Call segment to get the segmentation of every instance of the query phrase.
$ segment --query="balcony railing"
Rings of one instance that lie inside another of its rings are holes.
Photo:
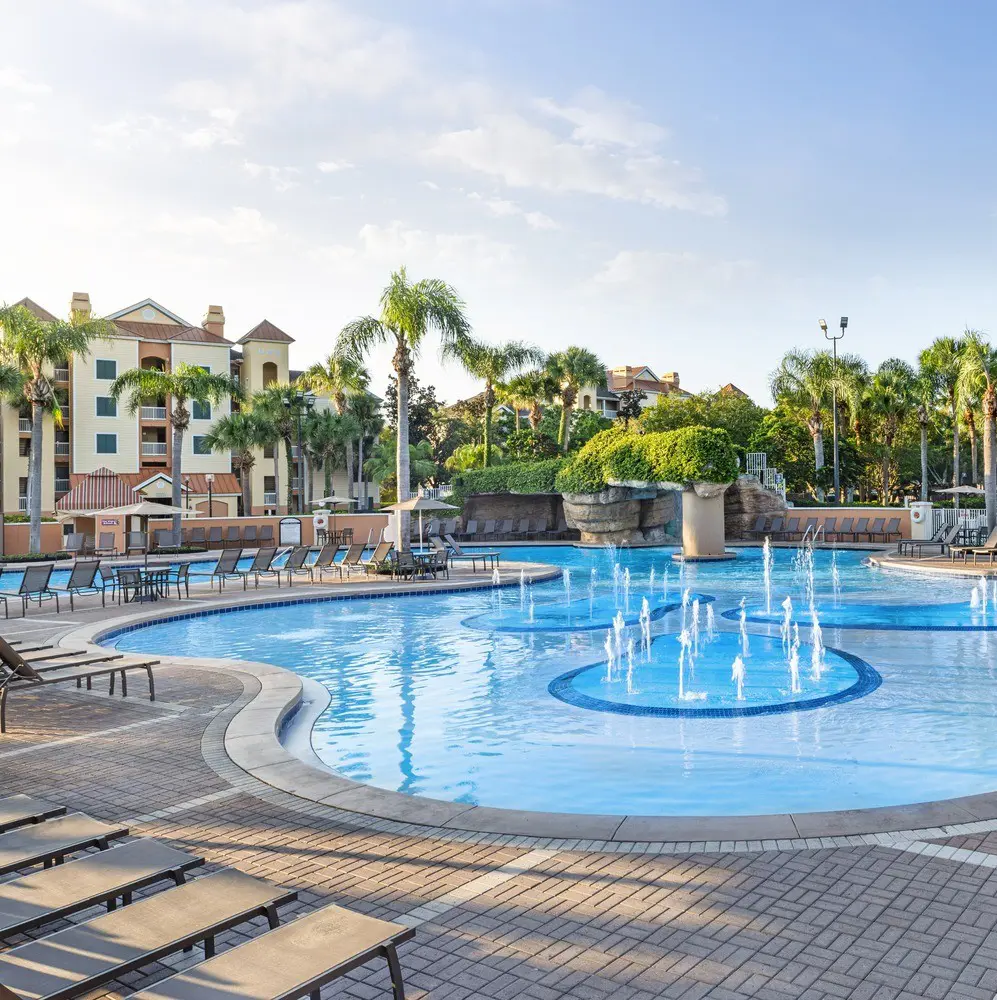
[[[18,499],[18,507],[20,512],[26,512],[28,509],[28,496],[20,496]]]
[[[166,420],[166,408],[155,406],[141,406],[141,419],[146,420]]]
[[[54,445],[55,450],[54,453],[57,456],[70,456],[70,441],[56,441]]]
[[[68,493],[71,487],[70,480],[65,480],[55,479],[55,493],[58,495]]]
[[[54,370],[54,381],[59,382],[69,382],[69,371],[68,367],[56,367]]]
[[[25,418],[21,417],[18,421],[18,429],[20,433],[30,433],[32,430],[32,422],[30,418]]]
[[[263,495],[263,505],[266,507],[272,507],[277,506],[277,496],[276,492],[265,492]]]
[[[144,440],[141,444],[141,454],[144,456],[165,456],[167,453],[167,446],[166,442],[146,442]]]

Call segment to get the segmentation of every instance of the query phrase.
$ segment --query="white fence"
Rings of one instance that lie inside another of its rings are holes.
[[[958,509],[933,507],[931,511],[932,519],[932,535],[944,525],[953,525],[957,523],[963,528],[978,528],[986,526],[986,510],[975,508],[962,508]]]
[[[453,489],[452,484],[445,484],[437,487],[431,487],[421,486],[419,489],[419,496],[429,499],[434,499],[438,500],[452,495]]]
[[[777,468],[767,466],[767,453],[747,453],[745,457],[745,472],[756,477],[763,487],[773,491],[779,493],[785,502],[786,488],[784,476]]]

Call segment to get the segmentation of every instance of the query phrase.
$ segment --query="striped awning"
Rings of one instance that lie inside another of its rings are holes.
[[[60,511],[95,511],[110,507],[124,506],[140,499],[132,488],[125,484],[116,473],[106,468],[101,468],[87,475],[56,502],[56,509]]]

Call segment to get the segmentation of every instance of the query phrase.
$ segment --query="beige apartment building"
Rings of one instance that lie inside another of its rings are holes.
[[[169,370],[181,363],[200,365],[212,371],[230,373],[241,381],[247,395],[275,382],[289,382],[300,373],[289,368],[289,347],[295,340],[266,319],[235,342],[225,338],[225,316],[221,306],[210,305],[201,324],[193,324],[153,300],[147,299],[105,315],[113,324],[114,336],[97,343],[88,357],[74,357],[67,366],[52,372],[63,415],[63,426],[57,429],[51,416],[45,415],[42,469],[42,510],[47,512],[89,473],[106,467],[143,497],[168,501],[172,488],[172,451],[171,400],[164,398],[145,401],[137,413],[130,413],[125,399],[117,403],[108,392],[115,377],[135,367]],[[190,425],[184,437],[181,467],[183,506],[197,510],[219,516],[236,516],[242,491],[229,454],[209,451],[203,442],[213,422],[228,414],[236,404],[225,398],[215,406],[192,403]],[[7,406],[3,414],[4,510],[27,511],[28,465],[31,426],[30,411]],[[286,513],[286,456],[277,454],[277,476],[272,449],[258,453],[252,483],[254,514]],[[312,471],[305,497],[323,497],[324,473]],[[74,293],[69,308],[89,316],[92,309],[88,293]],[[26,297],[19,302],[45,322],[56,316]],[[295,501],[302,487],[302,467],[295,447]],[[336,494],[347,489],[345,471],[338,469],[334,479]],[[330,406],[328,399],[316,398],[317,410]]]

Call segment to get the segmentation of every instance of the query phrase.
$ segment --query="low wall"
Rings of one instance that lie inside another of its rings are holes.
[[[870,524],[877,518],[884,518],[885,523],[896,517],[900,517],[900,530],[902,538],[911,538],[910,510],[904,507],[890,508],[828,506],[826,507],[810,507],[788,508],[783,515],[789,517],[799,517],[801,526],[808,518],[815,517],[821,525],[828,517],[835,517],[839,526],[845,517],[852,517],[854,526],[859,518],[867,518]]]
[[[496,493],[494,494],[472,494],[465,498],[461,527],[465,528],[468,520],[476,520],[480,523],[486,520],[513,520],[545,518],[549,529],[554,529],[563,517],[563,506],[560,494],[522,494]],[[437,516],[444,517],[449,513],[442,510]]]
[[[29,541],[30,525],[26,523],[4,524],[4,555],[8,556],[28,554],[29,550]],[[43,522],[41,526],[41,553],[53,553],[64,549],[62,524],[58,522]]]

